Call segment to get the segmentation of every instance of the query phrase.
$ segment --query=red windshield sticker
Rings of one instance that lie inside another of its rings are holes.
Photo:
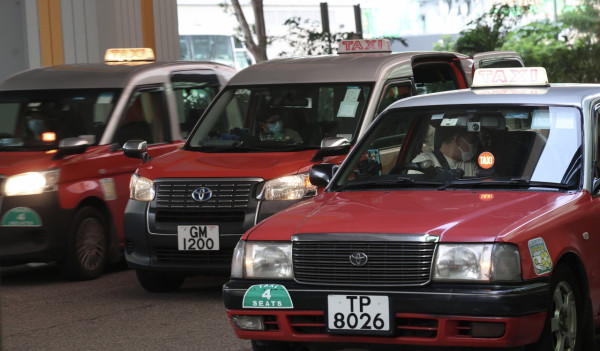
[[[478,159],[478,163],[480,167],[484,169],[488,169],[492,167],[494,164],[495,160],[493,154],[489,152],[484,152],[479,155]]]

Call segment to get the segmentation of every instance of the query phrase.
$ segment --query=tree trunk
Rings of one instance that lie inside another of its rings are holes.
[[[268,60],[266,51],[267,41],[264,21],[263,0],[252,0],[252,5],[256,23],[255,23],[257,39],[256,43],[249,25],[238,0],[231,0],[231,1],[236,17],[244,35],[245,41],[245,45],[255,58],[257,62],[265,61]]]

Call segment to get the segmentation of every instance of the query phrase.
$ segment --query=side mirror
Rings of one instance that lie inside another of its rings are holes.
[[[53,159],[56,160],[63,158],[64,156],[84,153],[89,145],[93,143],[94,139],[89,138],[79,136],[81,137],[72,137],[63,139],[59,141],[59,146],[57,151],[54,155]]]
[[[342,137],[325,137],[321,142],[321,147],[315,154],[311,160],[311,162],[318,162],[322,161],[324,157],[329,156],[336,156],[343,155],[347,154],[350,150],[351,145],[347,139]]]
[[[309,179],[312,184],[319,187],[326,187],[330,182],[333,177],[339,168],[339,165],[335,164],[330,164],[325,163],[321,164],[313,165],[309,173]]]
[[[143,163],[145,163],[151,159],[147,151],[147,142],[144,140],[129,140],[124,143],[123,148],[124,155],[131,158],[135,158],[142,159]]]
[[[346,145],[350,145],[349,141],[346,138],[342,137],[327,137],[321,140],[321,148],[326,148],[337,147]]]
[[[593,183],[592,194],[595,195],[599,193],[600,191],[600,178],[594,178]]]

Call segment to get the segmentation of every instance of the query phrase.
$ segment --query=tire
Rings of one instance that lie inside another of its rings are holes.
[[[105,270],[107,263],[107,235],[108,233],[107,220],[104,215],[94,207],[87,206],[82,208],[76,212],[72,222],[68,238],[67,247],[64,258],[59,263],[62,272],[65,277],[75,280],[90,280],[99,277]]]
[[[136,274],[138,281],[143,288],[149,292],[158,293],[170,292],[179,289],[185,280],[185,276],[178,274],[148,271],[142,270],[136,270]]]
[[[558,266],[552,274],[551,283],[549,307],[544,328],[538,342],[528,349],[538,351],[582,351],[582,344],[584,337],[583,332],[583,312],[584,302],[578,282],[574,272],[567,266]]]

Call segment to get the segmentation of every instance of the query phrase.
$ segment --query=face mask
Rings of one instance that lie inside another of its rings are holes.
[[[281,133],[283,126],[283,122],[281,121],[276,121],[275,123],[269,124],[269,130],[274,133]]]
[[[461,152],[461,158],[463,162],[465,162],[471,160],[475,155],[476,150],[475,144],[473,144],[469,143],[466,139],[462,138],[461,138],[468,146],[469,147],[469,151],[463,151],[459,144],[458,148]]]

